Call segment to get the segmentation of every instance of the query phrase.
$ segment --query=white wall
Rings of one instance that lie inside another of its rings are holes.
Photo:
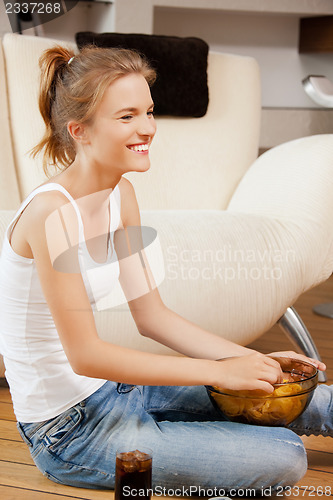
[[[113,30],[113,9],[111,3],[98,2],[91,3],[80,2],[70,11],[66,14],[43,25],[45,36],[53,38],[74,41],[75,32],[86,31],[105,32]]]
[[[307,55],[298,53],[299,19],[295,16],[232,13],[204,10],[173,9],[165,8],[156,8],[154,19],[154,33],[181,36],[198,36],[207,41],[212,50],[252,56],[256,58],[260,65],[262,78],[262,107],[271,107],[316,108],[317,106],[304,92],[301,82],[303,78],[310,74],[323,74],[333,80],[333,54],[317,54]]]
[[[101,32],[113,30],[113,11],[111,3],[96,1],[94,3],[84,2],[78,4],[65,14],[51,21],[45,23],[37,27],[37,32],[38,36],[43,36],[56,39],[70,41],[74,41],[75,33],[79,31],[92,31]],[[4,2],[0,0],[0,36],[4,36],[4,33],[12,31],[5,9]],[[30,24],[22,24],[23,35],[35,35],[35,29],[29,28]]]
[[[324,74],[333,81],[333,54],[298,54],[299,17],[276,14],[234,13],[199,9],[195,10],[157,7],[155,11],[153,33],[158,34],[181,36],[196,36],[206,40],[212,50],[251,56],[257,60],[261,71],[262,93],[262,121],[260,143],[260,148],[269,148],[290,140],[320,133],[333,133],[333,110],[325,110],[316,105],[304,92],[301,81],[310,74]]]

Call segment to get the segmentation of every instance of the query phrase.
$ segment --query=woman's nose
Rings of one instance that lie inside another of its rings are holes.
[[[156,131],[156,124],[155,120],[153,116],[144,116],[141,121],[140,119],[140,124],[138,130],[138,134],[143,136],[147,135],[148,136],[154,136]]]

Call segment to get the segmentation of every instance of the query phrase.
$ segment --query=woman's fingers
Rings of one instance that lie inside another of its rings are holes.
[[[256,359],[256,373],[255,371],[256,379],[256,388],[260,389],[261,388],[267,392],[271,392],[274,390],[273,385],[274,384],[282,382],[283,378],[283,374],[279,363],[275,360],[262,354],[255,355]]]
[[[309,362],[314,365],[317,369],[321,371],[325,371],[326,370],[326,366],[323,362],[313,358],[309,358],[305,356],[301,355],[299,355],[300,357],[296,359],[300,359]]]
[[[325,371],[326,370],[326,366],[323,362],[318,360],[314,358],[310,358],[302,354],[297,353],[293,351],[282,351],[280,352],[275,352],[267,354],[268,357],[274,356],[277,357],[281,356],[282,357],[286,357],[298,359],[302,361],[308,362],[314,365],[317,369],[321,371]]]
[[[225,375],[224,382],[228,382],[226,388],[238,390],[261,390],[271,394],[274,389],[274,384],[283,383],[283,372],[279,362],[273,357],[281,357],[294,358],[301,361],[305,361],[312,364],[322,371],[326,369],[325,364],[315,359],[306,357],[305,355],[299,354],[293,351],[285,351],[281,352],[276,352],[265,355],[257,352],[252,354],[235,358],[231,358],[226,362],[228,363],[227,376]]]
[[[258,381],[256,388],[256,390],[260,390],[266,392],[266,393],[271,394],[274,390],[274,386],[269,383],[265,381]]]
[[[280,364],[274,359],[267,356],[264,357],[264,362],[267,367],[265,373],[266,376],[264,377],[263,378],[271,383],[271,384],[280,383],[283,381],[283,373]]]
[[[235,358],[225,359],[220,365],[221,372],[220,373],[221,380],[216,384],[227,389],[238,390],[262,390],[268,393],[272,393],[274,389],[273,385],[282,382],[283,374],[279,362],[260,353],[252,354]]]

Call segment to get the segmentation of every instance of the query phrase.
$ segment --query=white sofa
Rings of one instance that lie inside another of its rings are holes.
[[[142,214],[142,223],[156,229],[163,249],[166,276],[159,288],[165,303],[183,316],[216,333],[244,345],[250,343],[273,325],[302,293],[328,278],[333,270],[333,135],[318,135],[294,141],[270,150],[257,159],[260,122],[260,73],[255,59],[225,54],[209,53],[208,73],[210,102],[206,117],[190,119],[157,118],[158,131],[151,150],[151,169],[148,173],[128,176],[134,184]],[[33,161],[27,154],[42,135],[43,125],[37,108],[38,74],[37,62],[42,50],[57,42],[42,38],[8,34],[2,40],[0,56],[0,247],[5,227],[19,203],[32,189],[45,180],[40,161]],[[100,335],[109,341],[157,352],[171,352],[166,348],[139,336],[126,304],[98,313],[96,318]]]

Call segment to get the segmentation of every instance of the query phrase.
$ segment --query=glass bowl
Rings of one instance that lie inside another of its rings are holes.
[[[292,358],[274,357],[280,363],[283,373],[283,383],[274,385],[274,392],[269,394],[259,390],[239,391],[228,390],[220,387],[206,386],[207,391],[215,407],[222,411],[223,415],[229,420],[235,422],[250,424],[270,426],[286,426],[299,417],[308,405],[313,395],[313,392],[318,383],[318,369],[309,363]]]

